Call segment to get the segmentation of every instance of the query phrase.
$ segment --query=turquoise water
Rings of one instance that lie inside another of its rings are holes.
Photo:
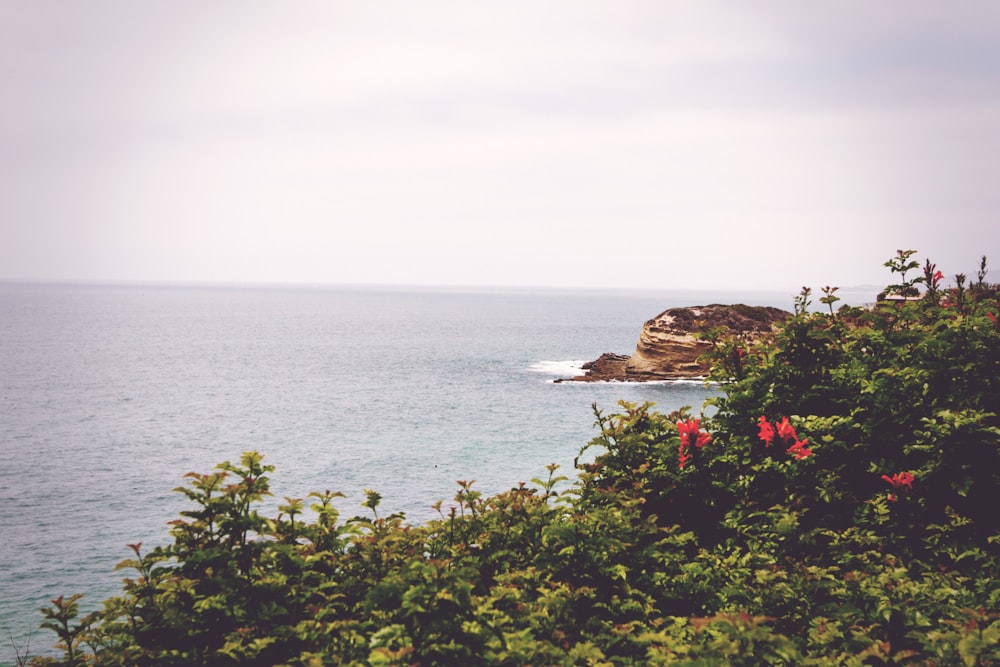
[[[361,513],[362,488],[374,488],[384,496],[382,511],[403,511],[414,522],[430,518],[432,503],[453,498],[457,480],[476,479],[475,488],[490,494],[546,474],[545,465],[556,462],[572,476],[572,459],[594,434],[591,403],[612,410],[618,400],[655,401],[664,412],[685,405],[700,406],[713,391],[700,384],[555,384],[551,380],[572,374],[573,366],[609,351],[631,354],[643,322],[671,306],[737,301],[790,308],[793,295],[686,292],[593,293],[546,291],[397,290],[385,288],[243,288],[22,285],[0,285],[0,447],[5,460],[0,479],[0,664],[14,662],[9,635],[21,646],[31,633],[32,653],[47,650],[55,636],[38,631],[38,608],[57,595],[83,593],[85,610],[119,591],[121,575],[112,567],[129,555],[126,543],[163,544],[169,522],[186,505],[173,491],[187,471],[206,471],[253,448],[275,465],[271,488],[278,499],[331,488],[348,494],[339,506],[346,517]]]

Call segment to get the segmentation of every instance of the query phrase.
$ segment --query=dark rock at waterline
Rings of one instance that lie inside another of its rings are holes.
[[[581,368],[586,371],[585,375],[566,380],[558,379],[554,382],[573,381],[587,381],[591,382],[620,380],[624,378],[626,371],[626,365],[629,360],[628,356],[612,353],[604,353],[596,360],[583,364]]]

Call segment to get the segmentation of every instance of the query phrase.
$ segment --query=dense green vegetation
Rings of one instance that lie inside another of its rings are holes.
[[[956,275],[954,288],[943,289],[941,273],[928,262],[921,268],[907,250],[886,264],[899,280],[888,293],[924,295],[918,300],[879,303],[874,309],[836,308],[835,288],[824,288],[821,313],[809,310],[809,289],[797,298],[795,315],[772,338],[750,343],[712,332],[715,377],[726,389],[705,415],[656,413],[649,405],[622,404],[614,415],[596,411],[600,434],[583,449],[576,480],[567,486],[554,466],[546,477],[489,498],[460,481],[453,505],[439,506],[440,518],[419,526],[379,513],[379,494],[367,491],[366,516],[341,520],[331,491],[284,499],[277,516],[265,517],[254,507],[268,492],[269,467],[256,452],[207,474],[189,473],[181,491],[192,504],[171,527],[172,545],[148,550],[132,544],[133,556],[117,566],[128,573],[121,596],[105,601],[101,611],[79,618],[77,596],[54,599],[44,625],[58,634],[64,657],[35,659],[46,665],[974,665],[1000,664],[1000,493],[1000,345],[998,288],[984,282],[985,262],[976,282]]]

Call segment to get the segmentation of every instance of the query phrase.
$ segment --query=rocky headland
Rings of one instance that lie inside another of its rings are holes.
[[[770,334],[776,326],[790,316],[789,312],[773,307],[748,306],[743,304],[724,305],[714,304],[705,306],[684,307],[668,309],[644,324],[635,350],[631,356],[609,353],[583,365],[584,375],[558,381],[578,381],[582,382],[611,381],[639,382],[704,378],[711,368],[704,356],[711,348],[711,343],[700,338],[700,334],[714,328],[725,328],[729,333],[751,340]]]

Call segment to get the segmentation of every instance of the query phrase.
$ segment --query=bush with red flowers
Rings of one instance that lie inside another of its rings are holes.
[[[898,278],[884,300],[869,308],[836,308],[836,288],[823,288],[825,313],[809,311],[809,289],[796,299],[796,314],[771,336],[750,345],[712,331],[715,378],[724,391],[696,417],[689,408],[667,415],[627,402],[611,415],[595,409],[600,434],[583,448],[577,481],[566,488],[554,465],[547,476],[487,498],[463,480],[450,507],[436,520],[410,526],[401,515],[379,516],[379,493],[366,491],[365,515],[342,520],[331,491],[285,500],[274,517],[263,517],[255,507],[269,493],[270,468],[254,451],[207,474],[190,473],[181,491],[193,504],[171,527],[172,545],[145,550],[137,543],[119,567],[128,573],[122,594],[81,619],[78,595],[59,597],[43,613],[63,652],[62,658],[35,658],[35,665],[401,665],[704,665],[999,665],[1000,659],[1000,347],[998,287],[985,282],[985,258],[976,283],[956,275],[953,288],[943,287],[943,275],[929,260],[914,279],[913,251],[902,251],[886,264]]]

